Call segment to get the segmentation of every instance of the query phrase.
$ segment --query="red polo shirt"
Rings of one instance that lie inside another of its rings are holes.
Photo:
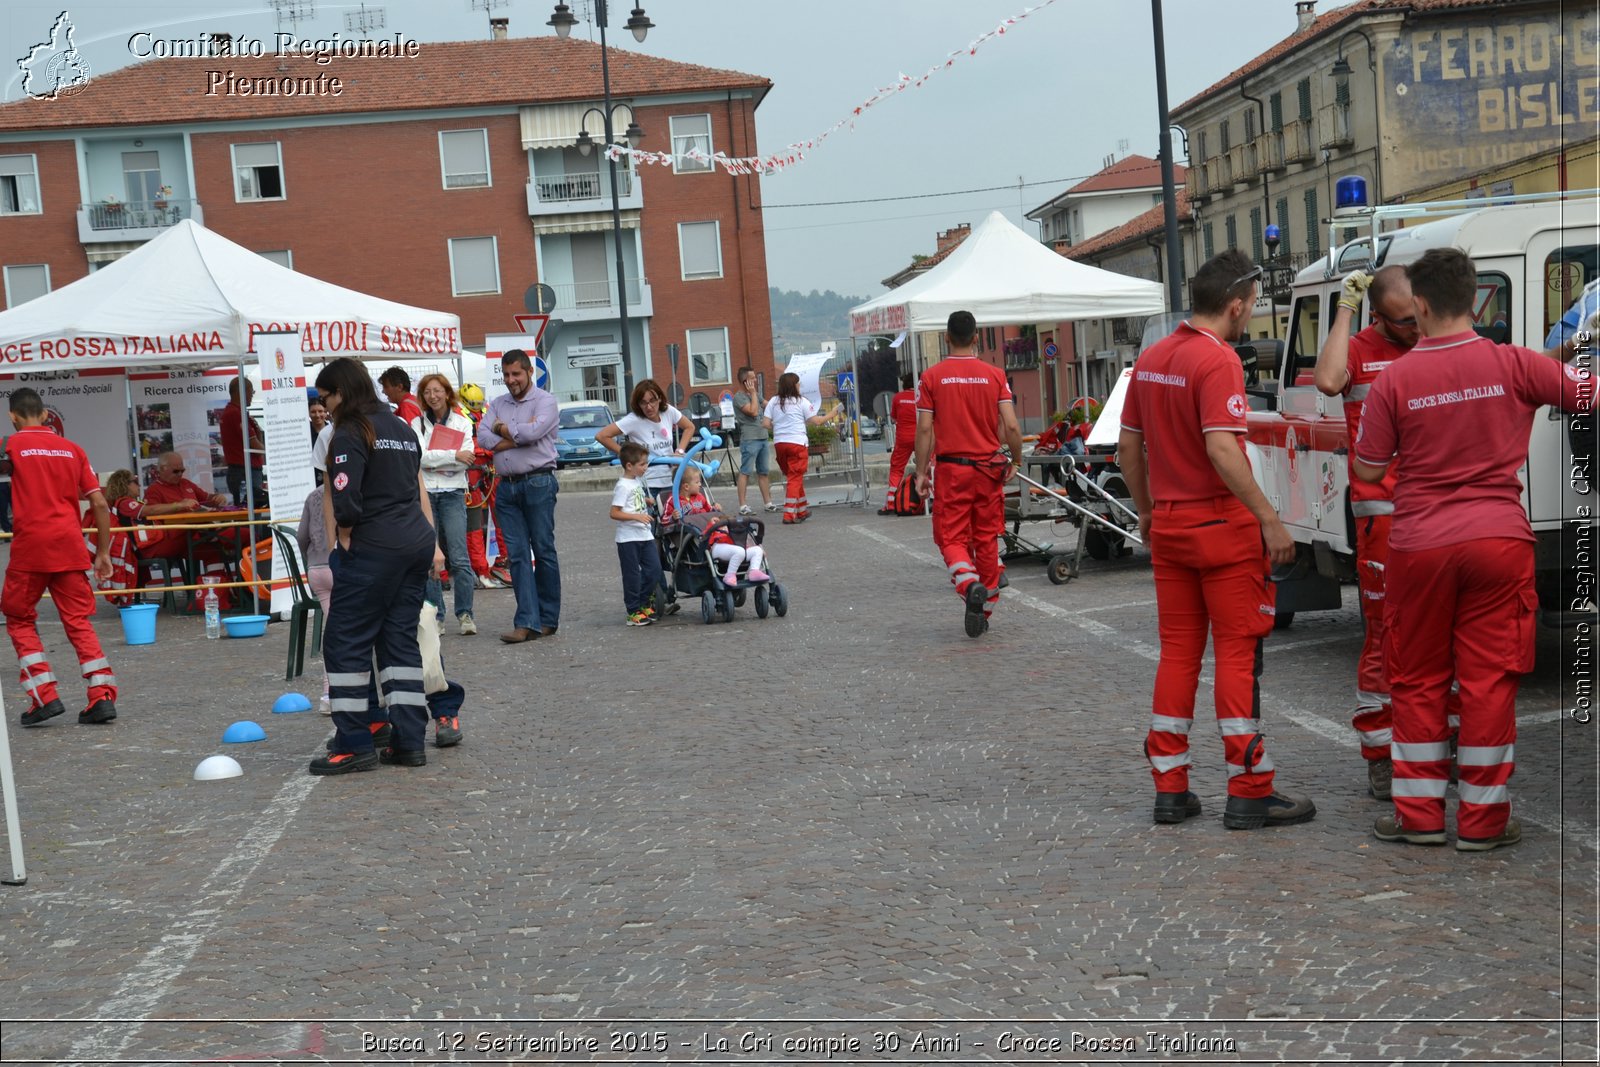
[[[1013,399],[1003,371],[973,356],[948,356],[925,371],[920,379],[916,397],[916,410],[932,412],[935,454],[990,460],[999,450],[999,403],[1011,403]]]
[[[1396,478],[1395,509],[1390,544],[1395,550],[1418,551],[1474,540],[1496,538],[1535,540],[1522,504],[1518,469],[1526,462],[1536,409],[1549,403],[1571,412],[1583,397],[1594,398],[1594,380],[1573,367],[1519,346],[1497,344],[1470,332],[1420,340],[1405,359],[1388,368],[1373,384],[1367,397],[1355,449],[1357,458],[1370,466],[1393,466]]]
[[[240,428],[242,415],[240,406],[235,399],[223,408],[219,421],[219,430],[225,464],[229,466],[245,466],[245,444],[241,439]],[[248,420],[249,436],[265,441],[259,424],[252,418]],[[264,463],[264,456],[258,453],[250,457],[250,467],[261,467]]]
[[[1351,456],[1355,457],[1353,445],[1358,436],[1362,407],[1373,383],[1384,370],[1409,352],[1410,348],[1401,345],[1371,326],[1350,337],[1348,347],[1348,380],[1342,392],[1344,399],[1343,404]],[[1381,483],[1369,483],[1354,477],[1350,478],[1351,499],[1355,501],[1366,500],[1392,500],[1394,493],[1394,476],[1392,471]]]
[[[1215,335],[1186,321],[1167,337],[1153,345],[1139,357],[1123,404],[1121,428],[1144,435],[1151,495],[1156,503],[1211,500],[1232,495],[1206,456],[1205,433],[1215,431],[1235,433],[1243,453],[1247,411],[1242,364],[1236,352]]]
[[[395,415],[408,425],[415,419],[420,417],[422,413],[419,403],[414,395],[406,393],[397,405]]]
[[[28,427],[19,430],[7,441],[7,452],[12,462],[12,503],[15,533],[11,545],[11,565],[22,571],[49,573],[86,570],[80,522],[80,501],[101,487],[82,448],[45,427]]]
[[[187,479],[181,479],[178,485],[170,486],[156,478],[147,489],[145,497],[145,504],[168,504],[191,500],[201,505],[207,505],[211,496],[197,485]]]

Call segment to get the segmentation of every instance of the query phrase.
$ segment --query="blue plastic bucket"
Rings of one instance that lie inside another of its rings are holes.
[[[142,645],[156,643],[156,618],[159,606],[155,604],[141,604],[120,608],[120,616],[126,645]]]

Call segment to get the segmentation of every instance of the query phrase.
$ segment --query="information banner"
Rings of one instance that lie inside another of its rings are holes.
[[[84,448],[96,473],[103,480],[111,471],[128,466],[132,458],[130,451],[126,377],[119,368],[102,371],[66,371],[0,376],[0,411],[7,404],[12,393],[18,388],[29,387],[38,392],[47,410],[47,425]]]
[[[229,399],[229,386],[238,373],[236,368],[222,367],[207,370],[134,372],[128,375],[134,423],[134,452],[139,485],[149,488],[161,453],[174,450],[183,458],[189,480],[212,492],[228,493],[220,433],[220,416]]]
[[[312,463],[307,386],[299,331],[256,334],[256,345],[262,383],[262,421],[266,447],[265,470],[269,491],[271,522],[298,523],[305,500],[315,486]],[[288,582],[288,566],[274,537],[272,559],[271,614],[286,613],[292,607],[293,595]],[[304,564],[296,549],[297,564],[304,574]]]
[[[809,398],[820,412],[822,406],[819,383],[821,368],[837,353],[831,352],[819,352],[792,355],[785,370],[797,375],[799,379],[799,390],[802,396]]]

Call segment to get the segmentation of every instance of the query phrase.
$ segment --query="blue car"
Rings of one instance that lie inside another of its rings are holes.
[[[614,421],[611,411],[605,404],[595,401],[563,402],[559,408],[558,439],[556,445],[558,466],[582,463],[603,463],[612,460],[612,454],[596,441],[596,434]]]

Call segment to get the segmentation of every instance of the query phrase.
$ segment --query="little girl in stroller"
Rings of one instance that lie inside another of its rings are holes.
[[[764,551],[760,543],[760,522],[755,520],[732,519],[721,511],[706,491],[700,469],[687,464],[683,471],[675,505],[673,494],[665,494],[662,525],[667,528],[680,522],[697,530],[703,538],[711,559],[722,565],[721,581],[730,588],[738,587],[740,570],[744,569],[746,580],[751,583],[769,582]]]

